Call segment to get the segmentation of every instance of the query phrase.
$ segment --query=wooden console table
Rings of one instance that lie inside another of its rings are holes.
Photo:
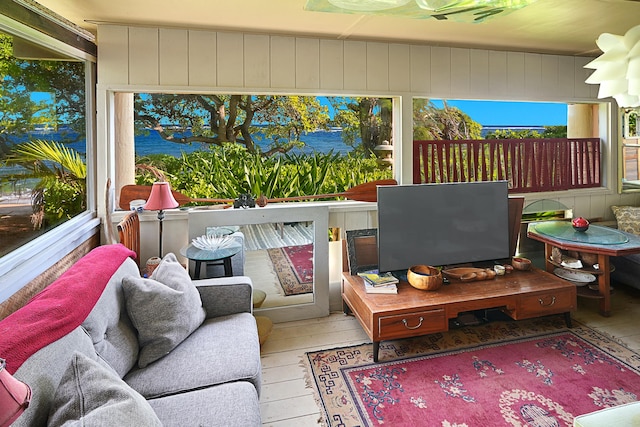
[[[373,343],[373,360],[377,363],[380,341],[412,337],[447,331],[449,327],[449,319],[457,317],[459,313],[483,309],[498,308],[515,320],[525,319],[547,315],[564,313],[567,326],[571,326],[570,312],[576,309],[576,286],[544,271],[533,268],[529,271],[518,271],[489,280],[470,282],[453,281],[435,291],[424,291],[416,289],[404,281],[398,284],[398,294],[366,294],[362,277],[343,273],[342,286],[343,310],[348,314],[353,313]]]
[[[548,221],[529,224],[527,234],[529,238],[543,242],[545,246],[545,267],[548,272],[552,272],[559,266],[551,260],[552,252],[554,247],[564,250],[574,251],[591,254],[596,254],[598,258],[598,271],[591,269],[586,271],[597,276],[599,305],[600,314],[607,317],[611,315],[610,256],[619,256],[640,253],[640,237],[613,228],[591,225],[586,232],[579,232],[574,230],[570,222],[562,221]]]

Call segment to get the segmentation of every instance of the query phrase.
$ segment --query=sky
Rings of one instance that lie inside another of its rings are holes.
[[[502,125],[523,126],[542,126],[567,125],[567,104],[561,103],[519,102],[487,101],[447,100],[447,105],[458,108],[469,116],[475,121],[484,126],[498,126]],[[441,107],[443,103],[439,100],[432,100],[436,106]]]

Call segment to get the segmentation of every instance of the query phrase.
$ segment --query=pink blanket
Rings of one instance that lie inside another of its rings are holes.
[[[98,246],[83,257],[55,281],[32,299],[29,303],[0,322],[0,358],[6,359],[6,368],[9,373],[14,373],[29,357],[40,349],[68,334],[85,320],[98,300],[111,277],[125,260],[129,257],[135,258],[135,253],[121,244]]]

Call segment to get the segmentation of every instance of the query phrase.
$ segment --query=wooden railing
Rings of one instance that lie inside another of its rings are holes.
[[[438,183],[505,180],[509,181],[509,192],[516,193],[554,191],[581,188],[601,187],[601,177],[600,138],[569,139],[560,137],[559,139],[502,139],[498,140],[414,141],[413,152],[413,183]]]

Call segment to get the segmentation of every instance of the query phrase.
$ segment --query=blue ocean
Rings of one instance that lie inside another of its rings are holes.
[[[139,156],[145,156],[151,154],[162,153],[171,155],[178,158],[182,152],[189,153],[194,151],[207,149],[207,144],[191,143],[193,144],[179,144],[168,141],[162,139],[157,132],[152,130],[148,135],[139,135],[135,137],[136,154]],[[333,153],[346,154],[353,150],[343,142],[341,130],[333,130],[331,131],[316,131],[305,134],[300,138],[306,145],[301,149],[295,149],[290,152],[299,154],[301,153],[310,154],[314,152],[327,153],[333,149]],[[257,138],[262,135],[258,135],[255,139],[256,144],[264,150],[268,148],[270,141],[265,141]]]

